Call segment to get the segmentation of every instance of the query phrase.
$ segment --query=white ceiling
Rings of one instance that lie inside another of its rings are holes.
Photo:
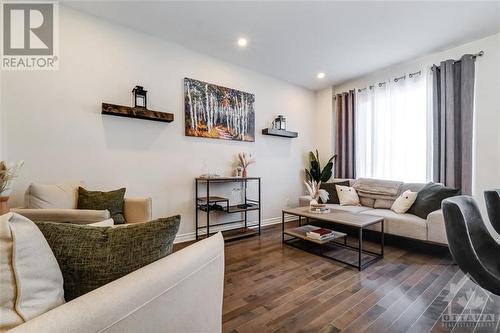
[[[314,2],[281,1],[217,2],[210,1],[198,2],[133,1],[129,2],[115,1],[105,2],[82,1],[66,3],[67,5],[120,24],[184,46],[193,50],[314,90],[319,89],[348,80],[387,66],[500,32],[500,1],[462,1],[378,2],[374,1]],[[239,36],[245,36],[249,41],[247,49],[240,49],[235,45]],[[322,81],[316,78],[317,72],[325,72],[326,76]]]

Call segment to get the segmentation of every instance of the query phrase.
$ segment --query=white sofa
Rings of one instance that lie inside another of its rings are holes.
[[[333,209],[347,211],[356,214],[364,214],[384,217],[384,233],[410,238],[441,245],[448,245],[445,231],[444,218],[441,210],[434,211],[427,216],[427,219],[423,219],[415,215],[407,213],[403,214],[398,214],[387,208],[375,208],[368,206],[342,206],[338,204],[327,204]],[[403,183],[400,192],[409,189],[413,191],[418,191],[426,184],[420,183]],[[300,206],[308,206],[310,201],[310,196],[303,196],[299,198]],[[380,230],[380,226],[376,225],[372,229],[378,231]],[[354,184],[355,180],[349,178],[350,186]],[[334,182],[341,181],[345,181],[345,179],[335,179]],[[390,201],[387,201],[385,207],[390,207]]]
[[[20,208],[13,208],[9,210],[22,215],[31,220],[58,222],[69,222],[79,224],[91,224],[109,219],[111,214],[106,210],[96,210],[76,209],[78,198],[78,186],[83,185],[81,182],[68,182],[61,184],[30,184],[26,190],[24,207]],[[124,216],[127,223],[137,223],[150,221],[152,218],[152,200],[150,197],[140,198],[130,198],[124,197]]]
[[[222,332],[222,309],[224,274],[224,241],[220,233],[205,240],[198,242],[97,289],[47,312],[9,331],[9,333],[44,332],[58,333],[125,332]]]

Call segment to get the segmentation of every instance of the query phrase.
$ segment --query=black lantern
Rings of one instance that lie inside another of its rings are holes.
[[[148,91],[144,90],[142,86],[136,86],[132,91],[134,95],[135,107],[138,107],[147,108],[147,95],[146,97],[147,92]]]
[[[286,119],[284,116],[280,115],[273,121],[273,128],[280,130],[286,130]]]

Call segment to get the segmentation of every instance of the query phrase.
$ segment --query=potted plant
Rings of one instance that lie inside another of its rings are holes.
[[[319,203],[319,198],[323,202],[327,202],[329,195],[327,191],[320,189],[321,183],[326,182],[332,177],[333,162],[337,155],[333,155],[327,162],[324,168],[322,170],[318,151],[317,149],[315,152],[309,152],[310,165],[310,169],[305,169],[306,179],[304,182],[306,186],[308,193],[312,197],[310,204],[314,205]]]
[[[23,166],[23,161],[17,163],[9,164],[3,161],[0,161],[0,216],[8,212],[8,206],[7,204],[12,188],[13,181],[17,176],[19,169]]]
[[[305,169],[306,177],[306,181],[310,181],[313,180],[318,183],[321,182],[327,182],[332,176],[333,162],[336,157],[335,153],[327,162],[324,168],[322,170],[321,167],[320,160],[318,150],[316,150],[315,153],[311,151],[309,154],[310,164],[310,169]]]

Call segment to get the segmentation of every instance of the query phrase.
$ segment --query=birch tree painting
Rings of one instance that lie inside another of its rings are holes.
[[[187,136],[192,136],[241,141],[254,141],[255,133],[255,113],[254,108],[255,96],[252,94],[188,78],[185,78],[184,82],[185,96],[185,132]]]

